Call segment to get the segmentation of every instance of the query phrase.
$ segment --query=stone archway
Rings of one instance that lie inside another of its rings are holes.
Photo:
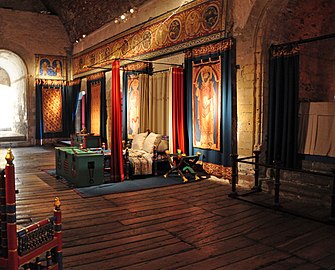
[[[250,17],[258,18],[256,25],[252,34],[252,47],[254,51],[254,85],[255,113],[254,117],[255,121],[255,144],[266,144],[267,137],[268,113],[268,93],[269,49],[272,44],[279,44],[293,42],[310,39],[314,39],[321,36],[325,36],[333,34],[335,30],[334,24],[335,20],[333,15],[335,10],[335,5],[333,0],[325,0],[321,3],[312,1],[306,2],[290,0],[267,0],[262,7],[255,5],[254,9],[250,12]],[[323,52],[328,51],[329,63],[333,57],[333,43],[327,41],[330,45],[327,46],[323,45]],[[322,80],[325,84],[325,78],[320,77],[320,74],[316,74],[317,79]],[[311,77],[311,72],[309,69],[306,76]],[[300,63],[302,60],[302,54],[300,51]],[[317,54],[311,57],[319,57]],[[317,94],[320,95],[320,88]],[[303,66],[300,66],[301,71]],[[318,70],[325,70],[320,68]]]
[[[0,142],[5,142],[26,141],[28,133],[27,112],[27,102],[26,98],[27,82],[27,69],[25,64],[21,58],[11,51],[0,49]]]

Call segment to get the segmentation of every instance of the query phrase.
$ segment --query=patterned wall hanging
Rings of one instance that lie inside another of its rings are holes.
[[[42,88],[42,103],[43,125],[43,129],[44,133],[50,133],[61,132],[63,131],[62,124],[62,89],[59,87],[53,87],[47,86]]]
[[[91,85],[91,113],[90,117],[91,123],[91,129],[90,131],[96,135],[100,135],[100,127],[101,105],[101,97],[100,99],[101,91],[101,84],[100,82],[96,82]]]
[[[35,56],[36,60],[36,69],[35,67],[36,72],[35,75],[37,79],[43,79],[62,80],[66,80],[66,58],[63,56],[55,56],[41,55],[37,55]]]
[[[131,75],[129,76],[128,77],[127,98],[127,122],[128,138],[131,138],[135,135],[139,133],[140,125],[140,99],[139,80],[139,76],[135,75]]]
[[[218,61],[212,61],[204,63],[196,64],[193,61],[192,74],[192,103],[193,101],[192,110],[193,145],[193,147],[205,149],[220,150],[220,144],[221,102],[221,88],[220,84],[221,80],[221,60]]]

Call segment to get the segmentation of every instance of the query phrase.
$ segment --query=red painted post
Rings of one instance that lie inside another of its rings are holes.
[[[58,265],[58,270],[62,270],[63,269],[62,266],[62,215],[60,207],[61,205],[60,201],[58,197],[56,197],[55,200],[54,204],[55,208],[54,207],[55,229],[55,235],[54,233],[55,238],[57,238],[58,243],[56,256]]]
[[[6,201],[7,228],[8,250],[8,270],[18,270],[18,254],[17,250],[18,246],[17,244],[16,217],[16,207],[15,184],[15,175],[13,162],[14,158],[11,149],[8,149],[5,159],[8,161],[5,168],[5,179]]]

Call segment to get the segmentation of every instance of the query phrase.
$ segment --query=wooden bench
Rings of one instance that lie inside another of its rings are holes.
[[[0,269],[12,270],[25,269],[37,270],[50,269],[62,270],[62,246],[61,217],[60,202],[58,198],[55,198],[53,216],[30,225],[17,231],[16,218],[16,203],[15,180],[14,164],[13,163],[14,157],[10,148],[6,156],[7,165],[0,175],[0,216],[1,220],[0,227],[0,239],[1,243],[0,250]]]

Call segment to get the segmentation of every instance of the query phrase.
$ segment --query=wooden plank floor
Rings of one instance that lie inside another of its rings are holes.
[[[52,214],[54,196],[59,196],[62,202],[63,222],[63,245],[64,269],[102,269],[149,269],[249,269],[333,269],[335,265],[335,227],[258,206],[228,197],[230,186],[224,181],[210,180],[149,190],[89,198],[83,198],[71,189],[48,174],[43,169],[54,168],[54,148],[29,147],[14,149],[18,195],[17,196],[17,209],[18,223],[23,224],[31,221],[36,221]],[[5,149],[0,149],[0,168],[4,167]]]

